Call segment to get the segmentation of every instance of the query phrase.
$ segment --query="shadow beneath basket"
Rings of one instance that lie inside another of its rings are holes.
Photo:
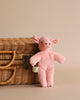
[[[30,84],[26,84],[24,85],[0,85],[0,89],[4,89],[11,88],[35,88],[36,87],[41,88],[41,85],[39,84],[34,84],[28,85]]]

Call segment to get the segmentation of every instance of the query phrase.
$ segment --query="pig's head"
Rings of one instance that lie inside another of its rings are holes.
[[[43,37],[33,36],[33,40],[38,44],[39,44],[39,49],[42,50],[46,50],[51,48],[51,46],[57,44],[58,40],[54,39],[50,39],[47,37]]]

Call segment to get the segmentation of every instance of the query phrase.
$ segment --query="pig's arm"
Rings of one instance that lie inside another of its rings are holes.
[[[65,57],[55,52],[54,53],[54,60],[62,64],[63,62],[64,64],[65,58]]]
[[[30,63],[33,67],[35,65],[40,61],[41,57],[40,53],[38,53],[34,55],[30,58]]]

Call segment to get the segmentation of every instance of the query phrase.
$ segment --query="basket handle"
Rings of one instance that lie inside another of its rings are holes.
[[[9,64],[8,62],[8,64],[4,66],[0,66],[0,69],[4,69],[9,67],[13,62],[15,58],[15,53],[16,55],[15,51],[0,51],[0,54],[13,54],[13,58],[11,60]]]
[[[1,82],[0,81],[0,85],[4,85],[9,83],[14,77],[16,73],[16,67],[10,67],[5,69],[6,70],[13,70],[13,74],[8,80]],[[4,70],[4,69],[0,69],[3,70]]]

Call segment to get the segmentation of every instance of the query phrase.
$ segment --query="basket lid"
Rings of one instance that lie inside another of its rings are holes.
[[[0,41],[0,51],[16,51],[16,53],[36,53],[38,50],[38,46],[33,40],[33,38],[1,38]]]

